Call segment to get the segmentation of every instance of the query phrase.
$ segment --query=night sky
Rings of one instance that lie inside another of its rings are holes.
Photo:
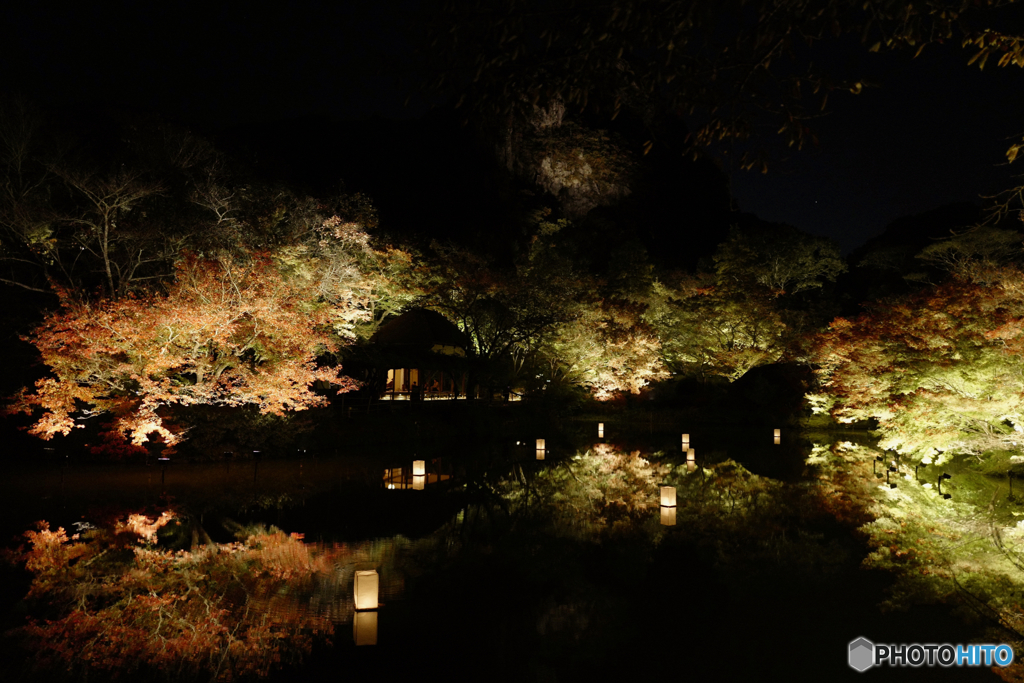
[[[21,9],[8,3],[0,13],[0,89],[26,94],[42,103],[76,107],[115,106],[155,112],[173,121],[206,129],[314,115],[360,120],[376,113],[388,118],[413,118],[428,110],[411,72],[415,57],[410,36],[421,4],[418,0],[390,0],[386,3],[329,3],[257,10],[257,5],[207,5],[200,10],[183,3],[151,4],[26,3]],[[974,200],[1012,186],[1017,169],[1007,166],[1004,154],[1010,139],[1024,132],[1024,73],[1017,67],[979,69],[965,66],[971,53],[958,47],[928,47],[916,61],[904,54],[867,54],[858,49],[857,64],[877,86],[857,96],[841,94],[830,98],[830,112],[812,124],[821,144],[773,163],[768,174],[730,170],[737,207],[771,221],[787,222],[809,232],[834,237],[848,252],[900,216],[919,213],[959,200]],[[402,105],[411,94],[410,108]]]
[[[820,138],[818,148],[802,151],[771,167],[768,174],[732,172],[732,189],[740,208],[757,213],[762,219],[790,223],[806,231],[836,238],[846,252],[860,244],[898,217],[922,213],[956,201],[983,202],[982,195],[993,195],[1017,184],[1016,175],[1024,174],[1020,160],[1012,168],[1007,162],[1006,149],[1024,133],[1024,71],[1017,67],[979,69],[965,65],[973,52],[955,47],[929,46],[916,60],[905,54],[864,54],[860,61],[868,80],[879,86],[864,90],[860,95],[840,94],[831,98],[830,112],[811,124]]]

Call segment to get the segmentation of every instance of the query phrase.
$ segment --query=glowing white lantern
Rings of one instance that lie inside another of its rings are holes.
[[[676,490],[675,486],[663,485],[660,488],[660,496],[661,506],[665,507],[666,506],[672,507],[676,506]]]
[[[683,449],[687,449],[690,440],[689,438],[689,434],[682,434],[682,445]]]
[[[661,512],[660,523],[665,526],[672,526],[676,525],[676,507],[663,506],[660,508]]]
[[[687,463],[695,463],[695,449],[691,448],[687,448]]]
[[[545,439],[536,439],[536,460],[544,460],[546,452]]]
[[[424,490],[425,483],[426,479],[426,475],[413,475],[413,481],[412,488],[415,490]]]
[[[687,470],[691,472],[695,470],[696,467],[695,462],[691,461],[687,461]]]
[[[774,445],[781,445],[781,437],[777,436],[773,438]]]
[[[774,437],[779,438],[781,437],[781,429],[774,429]]]
[[[355,610],[374,610],[378,608],[379,576],[376,570],[363,570],[355,572],[354,583],[355,605]]]
[[[604,435],[604,423],[602,422],[603,423],[598,423],[598,437],[603,439]]]
[[[418,475],[425,475],[425,460],[414,460],[413,463],[412,473],[414,477]]]
[[[356,646],[373,645],[377,645],[377,621],[378,613],[375,611],[356,611],[353,622],[353,635]]]

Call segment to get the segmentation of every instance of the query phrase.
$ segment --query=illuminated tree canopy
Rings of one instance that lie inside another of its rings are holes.
[[[539,222],[530,241],[511,267],[498,268],[479,255],[459,247],[435,245],[425,281],[424,304],[444,314],[471,337],[475,356],[490,363],[491,380],[500,384],[513,383],[518,387],[536,391],[550,382],[586,388],[601,400],[620,392],[637,393],[652,380],[664,377],[658,337],[641,317],[648,304],[628,298],[622,290],[596,276],[578,256],[570,240],[562,240],[559,233],[568,223]]]
[[[179,442],[183,435],[168,426],[159,410],[174,405],[256,406],[260,412],[276,415],[326,404],[326,396],[313,392],[315,383],[324,383],[344,392],[358,386],[337,367],[322,366],[317,361],[371,328],[391,309],[410,297],[392,273],[408,264],[409,254],[392,247],[374,249],[361,225],[334,217],[325,220],[298,240],[277,249],[248,252],[242,249],[206,256],[187,251],[180,253],[173,280],[164,291],[156,287],[118,297],[90,297],[70,288],[55,286],[62,305],[26,338],[37,347],[52,376],[37,381],[34,392],[23,391],[8,408],[8,412],[44,410],[30,432],[47,439],[66,433],[93,415],[107,413],[115,418],[110,430],[140,446],[156,431],[169,446]]]
[[[994,450],[1019,450],[1024,428],[1024,395],[1022,355],[1024,348],[1024,275],[1018,268],[1006,267],[990,282],[980,283],[956,277],[900,301],[879,302],[857,319],[837,319],[817,340],[813,357],[819,365],[823,393],[811,397],[818,410],[828,410],[841,421],[876,419],[883,436],[882,445],[921,458],[945,459],[952,451],[982,454]]]
[[[815,330],[823,321],[817,307],[828,298],[821,291],[847,269],[834,242],[804,234],[786,225],[761,225],[742,229],[734,227],[730,238],[719,246],[713,257],[715,272],[678,273],[657,282],[655,289],[660,300],[647,315],[661,338],[666,361],[675,371],[705,380],[712,375],[734,381],[753,368],[800,355],[800,340],[806,332]]]
[[[262,412],[277,414],[323,404],[326,398],[313,393],[311,385],[319,380],[349,390],[355,383],[339,375],[339,368],[318,368],[315,357],[332,347],[332,332],[365,315],[361,309],[343,310],[319,300],[319,283],[287,275],[270,254],[256,253],[247,263],[228,258],[206,259],[186,254],[178,266],[174,283],[166,294],[136,295],[96,302],[82,300],[69,291],[61,290],[62,309],[51,315],[31,337],[54,376],[38,380],[34,393],[23,393],[10,409],[28,412],[38,406],[45,411],[31,431],[46,439],[57,433],[67,434],[75,425],[75,417],[108,412],[116,417],[116,429],[139,445],[153,432],[160,433],[167,444],[176,443],[181,437],[166,428],[158,410],[172,404],[256,405]]]

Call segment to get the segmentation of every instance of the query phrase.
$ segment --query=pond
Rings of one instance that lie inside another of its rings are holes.
[[[317,571],[232,598],[282,624],[330,624],[333,636],[316,639],[297,670],[304,680],[346,677],[398,680],[435,675],[448,680],[583,681],[643,678],[655,680],[829,680],[858,675],[846,663],[847,643],[862,635],[876,642],[967,642],[970,632],[942,608],[924,606],[905,613],[883,614],[877,608],[890,579],[859,568],[866,551],[863,540],[816,504],[807,460],[812,444],[793,429],[784,428],[779,444],[763,425],[625,424],[604,417],[604,437],[597,437],[597,420],[542,423],[511,421],[491,437],[465,441],[459,432],[382,445],[379,450],[294,449],[287,457],[125,464],[75,464],[72,454],[52,453],[44,463],[8,468],[0,484],[5,539],[28,529],[38,518],[69,529],[93,523],[111,510],[176,509],[213,542],[227,544],[238,527],[261,523],[303,536],[303,544],[320,557]],[[871,670],[871,677],[929,680],[993,679],[988,669],[923,669]],[[378,610],[355,612],[353,586],[355,573],[376,570],[380,582]],[[658,484],[674,484],[678,502],[668,526],[659,504]],[[688,467],[681,439],[685,428],[695,463]],[[413,482],[413,461],[423,460],[424,480]],[[270,677],[291,680],[297,671],[291,664]],[[537,459],[537,438],[544,438],[544,460]]]

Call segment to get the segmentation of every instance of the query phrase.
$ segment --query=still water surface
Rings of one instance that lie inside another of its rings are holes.
[[[532,432],[461,449],[457,435],[407,451],[349,454],[297,452],[286,458],[212,463],[86,466],[58,458],[41,467],[10,468],[0,484],[6,509],[2,528],[7,539],[41,518],[69,528],[100,506],[138,507],[171,500],[196,515],[215,541],[231,540],[220,524],[225,519],[272,524],[340,552],[333,570],[260,599],[261,610],[312,613],[330,618],[338,627],[332,645],[318,647],[299,673],[307,680],[434,678],[489,681],[718,680],[833,680],[859,676],[846,666],[846,643],[861,635],[878,642],[961,642],[968,632],[941,609],[921,608],[909,614],[883,615],[877,609],[888,579],[859,569],[865,550],[852,530],[799,515],[777,501],[757,514],[769,521],[755,533],[682,513],[678,527],[662,526],[656,486],[623,503],[620,515],[604,500],[595,532],[594,509],[575,510],[589,482],[580,452],[635,453],[672,478],[705,476],[700,468],[687,474],[679,432],[651,430],[616,435],[616,424],[607,422],[605,439],[597,439],[595,425],[574,424],[563,433],[546,434],[545,461],[537,462]],[[789,431],[774,445],[771,430],[691,427],[690,440],[701,466],[733,458],[755,473],[785,482],[788,499],[799,499],[810,443]],[[357,618],[353,602],[353,573],[373,568],[380,574],[380,609]],[[907,680],[993,680],[990,671],[923,670],[869,671],[871,677]],[[432,476],[422,490],[387,484],[406,480],[414,459],[424,459]],[[690,504],[681,488],[680,511]],[[295,671],[277,676],[292,681]]]

